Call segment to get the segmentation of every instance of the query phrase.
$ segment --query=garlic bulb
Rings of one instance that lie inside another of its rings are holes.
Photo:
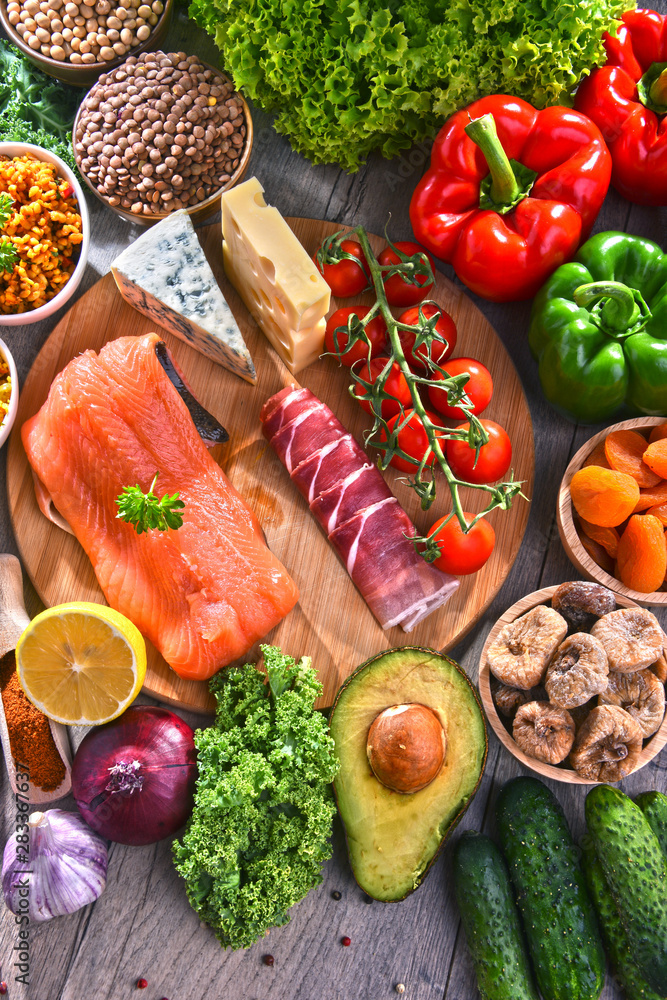
[[[16,831],[8,840],[4,850],[2,870],[2,887],[6,905],[15,915],[24,915],[36,922],[71,913],[97,899],[105,888],[107,868],[107,847],[105,841],[90,829],[79,814],[58,809],[34,813],[27,818],[28,835],[23,831]]]

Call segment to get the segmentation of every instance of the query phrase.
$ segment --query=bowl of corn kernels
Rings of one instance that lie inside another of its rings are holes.
[[[38,322],[52,315],[70,299],[79,285],[86,267],[90,237],[90,220],[82,188],[72,171],[57,155],[40,147],[25,143],[0,142],[0,326],[21,325]]]

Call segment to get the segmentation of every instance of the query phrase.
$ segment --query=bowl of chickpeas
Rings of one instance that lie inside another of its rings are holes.
[[[10,40],[45,73],[74,86],[90,87],[103,73],[121,64],[128,56],[158,48],[166,35],[171,21],[174,0],[61,0],[0,0],[0,21]]]
[[[0,249],[4,266],[0,272],[0,327],[30,324],[46,319],[68,302],[80,284],[87,264],[90,238],[90,219],[82,187],[69,166],[53,152],[28,143],[0,142]]]

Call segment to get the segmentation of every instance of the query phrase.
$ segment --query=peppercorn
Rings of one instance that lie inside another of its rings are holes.
[[[341,945],[345,947],[349,947],[351,944],[351,939],[347,936],[343,936],[341,939]]]
[[[143,989],[147,988],[148,984],[147,980],[144,978],[139,978],[136,983],[136,988],[139,989]]]
[[[7,983],[5,981],[1,981],[3,982],[0,982],[0,995],[4,995],[7,993],[8,989]]]
[[[398,983],[395,987],[396,992],[401,994],[405,992],[405,985],[402,983]]]
[[[340,891],[333,891],[331,894],[331,898],[337,901],[341,899],[342,895]]]
[[[263,963],[267,966],[271,967],[274,965],[274,961],[275,961],[273,956],[269,954],[263,956]]]

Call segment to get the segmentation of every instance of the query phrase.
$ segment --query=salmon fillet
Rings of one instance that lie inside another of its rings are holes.
[[[206,449],[185,405],[156,357],[157,334],[140,337],[122,337],[104,346],[98,355],[90,350],[72,360],[56,378],[40,411],[22,426],[22,439],[31,465],[90,559],[107,603],[133,621],[182,678],[205,679],[242,656],[289,612],[298,599],[298,589],[280,562],[266,546],[258,520]],[[156,471],[160,472],[155,490],[158,496],[178,492],[185,505],[182,528],[160,532],[154,529],[138,536],[133,526],[118,519],[116,498],[124,487],[138,484],[147,492]]]

